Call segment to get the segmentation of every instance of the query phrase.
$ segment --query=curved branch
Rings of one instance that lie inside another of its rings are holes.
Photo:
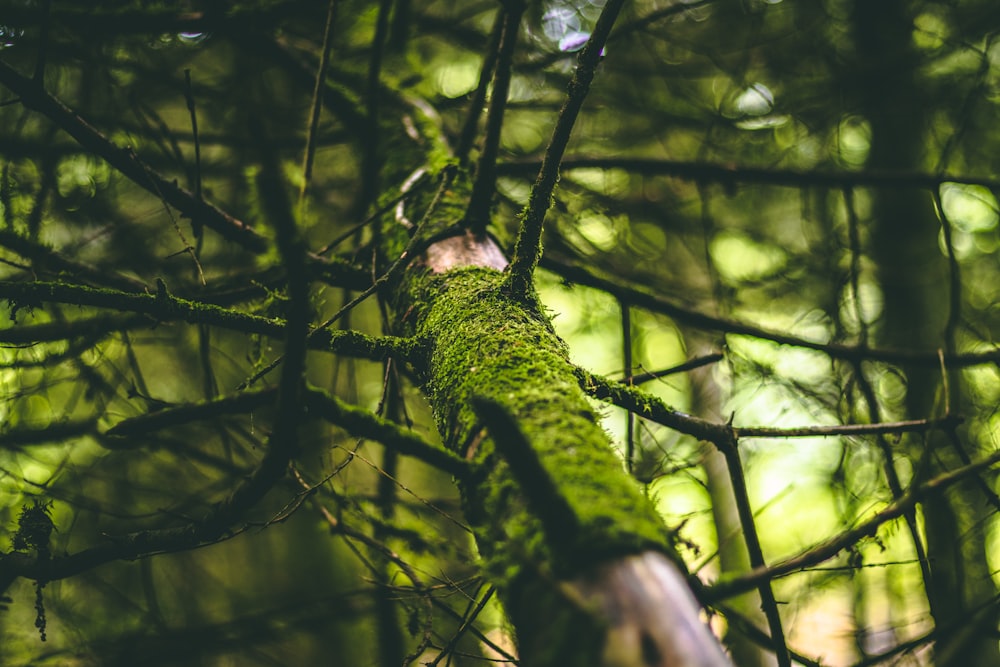
[[[195,195],[154,171],[130,149],[117,146],[76,113],[29,78],[22,75],[4,62],[0,60],[0,82],[18,96],[25,107],[37,111],[72,136],[85,148],[100,156],[114,168],[153,195],[179,210],[196,224],[211,228],[224,237],[255,253],[264,253],[268,248],[268,241],[247,224]]]
[[[637,387],[605,378],[577,367],[576,374],[583,389],[596,399],[606,401],[634,413],[639,416],[677,431],[725,448],[730,440],[749,437],[770,438],[854,436],[912,432],[921,433],[936,429],[952,429],[963,420],[953,415],[938,419],[926,419],[870,424],[847,424],[790,428],[759,427],[751,426],[740,427],[707,420],[674,410],[657,397]]]

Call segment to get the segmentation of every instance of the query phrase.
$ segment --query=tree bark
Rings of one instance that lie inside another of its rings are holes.
[[[466,516],[474,532],[486,574],[497,587],[516,634],[523,665],[720,666],[730,663],[703,621],[683,569],[670,546],[668,531],[637,483],[627,475],[576,378],[565,349],[533,295],[523,301],[508,295],[504,255],[491,239],[460,231],[434,240],[392,287],[397,328],[422,339],[424,352],[414,365],[433,409],[436,423],[447,447],[473,464],[473,473],[459,480]]]

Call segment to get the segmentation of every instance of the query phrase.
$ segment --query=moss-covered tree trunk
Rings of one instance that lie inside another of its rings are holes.
[[[976,488],[959,486],[922,507],[930,579],[925,582],[930,610],[939,634],[936,640],[936,659],[939,666],[998,665],[1000,660],[996,638],[989,631],[997,621],[991,603],[996,593],[986,556],[987,548],[981,525],[990,509]],[[948,310],[958,308],[959,294],[948,295],[947,262],[938,245],[940,226],[934,212],[934,203],[925,191],[914,189],[879,190],[873,201],[872,251],[883,296],[881,340],[896,347],[916,344],[924,349],[949,348],[954,343]],[[912,47],[913,11],[899,0],[877,3],[861,0],[855,3],[855,31],[862,60],[860,70],[861,100],[873,131],[869,167],[904,171],[922,167],[925,157],[923,138],[929,123],[925,94],[914,80],[921,62]],[[907,452],[923,480],[963,464],[956,447],[942,434],[931,431],[924,442],[911,442]],[[934,399],[941,373],[932,368],[904,367],[907,380],[906,408],[912,418],[929,417],[941,406]],[[957,392],[961,386],[957,372],[951,380]]]
[[[673,561],[668,533],[649,499],[626,473],[577,380],[564,348],[537,302],[514,299],[505,288],[505,257],[491,239],[458,232],[430,244],[391,287],[398,328],[423,340],[424,354],[416,365],[446,446],[472,463],[474,472],[459,481],[468,520],[472,526],[487,576],[498,586],[505,609],[515,628],[523,665],[728,665],[718,643],[699,618],[699,608],[681,568]]]

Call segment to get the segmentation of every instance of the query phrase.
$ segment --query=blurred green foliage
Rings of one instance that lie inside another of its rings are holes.
[[[996,451],[1000,280],[998,210],[1000,6],[990,0],[638,0],[620,18],[576,128],[546,227],[538,290],[576,364],[618,380],[662,370],[704,353],[695,340],[724,355],[698,378],[686,372],[654,378],[642,386],[684,413],[707,409],[692,397],[699,382],[716,387],[713,412],[739,426],[800,427],[962,415],[964,423],[952,432],[740,440],[750,497],[768,562],[789,558],[848,529],[894,501],[887,465],[907,488]],[[479,76],[498,3],[392,0],[384,44],[373,46],[380,5],[347,0],[335,4],[313,172],[307,183],[302,166],[327,6],[291,1],[151,3],[0,1],[0,60],[27,77],[44,62],[44,87],[120,147],[127,147],[153,170],[270,236],[256,181],[264,143],[276,156],[289,193],[305,192],[294,213],[312,251],[348,264],[356,278],[316,278],[311,304],[318,324],[334,313],[382,268],[371,241],[396,221],[391,207],[377,215],[377,202],[393,201],[412,170],[440,158],[438,137],[457,142]],[[30,579],[11,584],[9,610],[0,609],[0,662],[6,665],[395,665],[426,637],[422,663],[458,636],[462,617],[488,592],[449,477],[325,423],[304,423],[296,472],[279,485],[218,545],[92,567],[44,587],[48,642],[39,642]],[[133,531],[181,525],[219,503],[258,463],[271,426],[269,408],[186,424],[117,442],[103,432],[125,418],[227,395],[282,352],[277,338],[175,322],[108,323],[67,335],[48,334],[106,313],[70,304],[27,304],[0,328],[0,552],[24,551],[18,516],[47,502],[53,557],[83,551]],[[283,275],[276,252],[256,253],[193,223],[0,87],[0,278],[156,289],[160,278],[173,294],[271,317],[283,315]],[[956,560],[931,559],[955,577],[956,608],[928,596],[911,531],[898,519],[821,565],[774,582],[792,648],[826,665],[868,664],[869,655],[933,664],[929,646],[938,641],[937,664],[997,664],[997,476],[988,471],[931,500],[954,511]],[[533,2],[522,24],[501,146],[494,224],[498,238],[512,239],[581,45],[599,12],[599,3]],[[723,574],[715,504],[726,504],[707,479],[705,443],[604,405],[605,426],[623,446],[633,438],[636,473],[676,531],[692,570],[708,582]],[[308,381],[438,438],[417,386],[402,373],[397,397],[381,363],[312,351]],[[459,666],[499,656],[484,639],[512,650],[500,609],[491,602],[446,658]],[[631,287],[661,295],[672,309],[630,306],[632,368],[623,368],[622,297]],[[383,335],[384,313],[371,299],[337,325]],[[743,323],[806,340],[813,348],[783,344],[740,328]],[[93,422],[73,436],[45,434],[73,419]],[[922,505],[914,515],[920,539],[935,549]],[[610,290],[572,270],[583,268],[625,290]],[[926,307],[897,314],[899,293]],[[188,97],[197,113],[198,165]],[[849,345],[854,356],[833,354],[824,345]],[[869,29],[886,45],[882,54],[868,44]],[[913,352],[907,359],[869,351]]]

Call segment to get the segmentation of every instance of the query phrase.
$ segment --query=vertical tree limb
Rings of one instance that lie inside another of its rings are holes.
[[[525,6],[523,0],[511,0],[505,3],[503,10],[503,26],[495,68],[492,93],[487,118],[486,130],[468,206],[465,223],[474,234],[484,234],[490,220],[490,209],[496,181],[496,163],[512,71],[514,53],[521,19]]]
[[[566,99],[558,118],[529,198],[529,203],[521,215],[521,224],[516,241],[507,286],[511,294],[523,300],[529,293],[533,284],[532,276],[541,255],[541,237],[544,218],[549,207],[558,176],[560,163],[579,113],[603,53],[603,49],[624,0],[609,0],[603,9],[594,30],[579,57],[578,65],[570,82]]]

